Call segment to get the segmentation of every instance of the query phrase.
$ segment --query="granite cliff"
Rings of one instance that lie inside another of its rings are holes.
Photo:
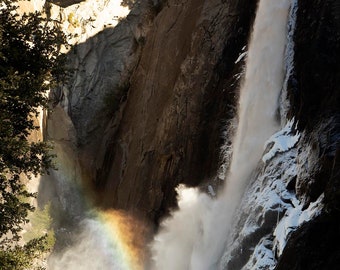
[[[129,15],[114,28],[108,28],[74,47],[70,54],[71,67],[75,69],[69,84],[52,93],[54,102],[65,109],[75,129],[77,153],[88,182],[99,196],[99,204],[105,207],[114,207],[135,211],[142,216],[155,221],[165,214],[170,206],[174,207],[176,194],[174,188],[180,183],[195,185],[214,179],[221,163],[220,156],[220,148],[224,141],[222,135],[226,128],[224,123],[234,117],[238,83],[238,74],[242,72],[242,64],[233,65],[246,45],[256,5],[255,1],[239,1],[231,3],[221,3],[217,1],[153,3],[146,1],[134,6]]]
[[[168,206],[174,206],[175,198],[174,188],[180,183],[191,185],[197,185],[215,176],[219,165],[219,151],[222,141],[223,123],[234,116],[232,105],[235,101],[237,82],[234,77],[241,69],[233,65],[242,49],[246,44],[255,7],[255,1],[242,1],[221,4],[217,1],[189,1],[185,2],[168,1],[153,22],[152,28],[145,38],[139,62],[129,80],[129,86],[119,123],[113,118],[107,128],[108,136],[102,143],[104,149],[97,158],[97,173],[94,179],[96,187],[103,193],[105,205],[128,209],[137,209],[151,219],[156,220],[167,212]]]
[[[87,1],[50,1],[60,6],[52,6],[52,18],[63,18],[68,28],[79,35],[73,39],[76,44],[68,54],[72,71],[69,82],[51,93],[54,111],[47,119],[47,137],[55,142],[59,163],[63,169],[53,176],[67,172],[75,182],[82,182],[90,192],[97,206],[107,209],[120,209],[133,213],[157,227],[161,219],[169,213],[169,209],[176,207],[176,187],[179,183],[198,187],[214,196],[223,182],[219,177],[222,165],[228,163],[229,150],[222,156],[221,149],[229,149],[235,121],[239,87],[242,81],[245,56],[258,1],[188,0],[150,1],[123,1],[131,10],[127,17],[110,13],[110,20],[98,22],[100,17],[82,16],[77,18]],[[291,269],[328,270],[337,269],[339,262],[340,181],[339,172],[339,105],[340,6],[337,0],[294,1],[296,24],[291,27],[291,62],[287,63],[286,90],[282,95],[280,110],[282,129],[268,141],[266,150],[257,170],[249,185],[239,209],[232,240],[228,244],[220,263],[222,269]],[[99,10],[105,10],[107,2],[98,5]],[[98,29],[96,33],[88,35],[90,29]]]

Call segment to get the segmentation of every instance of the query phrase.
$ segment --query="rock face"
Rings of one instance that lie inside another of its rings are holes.
[[[77,176],[88,183],[99,207],[129,210],[156,224],[175,204],[175,187],[180,183],[195,186],[214,181],[222,161],[220,149],[230,138],[222,138],[228,122],[234,118],[243,61],[237,61],[248,41],[257,1],[236,0],[232,1],[212,0],[170,0],[166,1],[147,1],[134,5],[130,14],[113,28],[108,27],[77,45],[69,52],[70,64],[74,69],[70,82],[53,92],[56,114],[49,120],[68,124],[57,133],[58,125],[49,123],[50,138],[56,140],[58,145],[66,144],[66,150],[61,150],[62,155],[68,156],[79,170]],[[340,213],[339,140],[340,136],[339,71],[340,7],[337,0],[298,0],[296,29],[293,36],[294,48],[293,71],[287,79],[287,108],[282,110],[289,121],[286,126],[269,141],[263,161],[248,188],[235,221],[236,228],[220,262],[221,269],[304,269],[315,270],[337,269],[339,262],[339,219]],[[69,28],[77,26],[77,22],[69,18]],[[88,21],[91,29],[97,23]],[[286,147],[278,144],[284,142]]]
[[[58,121],[67,123],[71,121],[76,137],[68,138],[74,149],[72,156],[76,157],[80,162],[85,179],[92,179],[96,169],[96,157],[101,155],[98,147],[103,139],[105,129],[111,118],[118,119],[112,121],[119,121],[119,114],[120,102],[126,96],[130,77],[138,62],[141,51],[140,44],[145,36],[155,12],[152,5],[147,1],[137,6],[126,16],[129,11],[127,7],[120,7],[120,1],[111,1],[99,0],[94,2],[87,1],[64,8],[54,5],[49,6],[49,16],[54,20],[60,21],[62,28],[66,33],[70,33],[73,37],[68,41],[74,46],[68,53],[69,61],[68,65],[72,72],[68,82],[51,92],[51,98],[55,112],[62,108],[66,113]],[[48,132],[48,139],[59,141],[55,137],[59,130]],[[57,125],[51,122],[47,123],[57,129]]]
[[[339,194],[340,180],[339,174],[340,170],[339,156],[340,124],[339,112],[340,104],[340,86],[339,82],[340,74],[340,42],[340,7],[338,1],[308,1],[300,0],[299,5],[297,27],[295,38],[296,45],[295,72],[291,82],[292,111],[297,116],[300,130],[305,130],[308,135],[307,139],[312,148],[311,152],[316,160],[314,163],[306,163],[311,167],[306,167],[307,174],[303,174],[296,180],[297,195],[305,202],[306,206],[311,202],[315,201],[320,194],[324,194],[325,209],[319,217],[306,224],[293,233],[275,269],[337,269],[340,262],[338,242],[340,241],[339,228],[340,211],[339,210],[340,198]]]
[[[67,7],[71,5],[80,3],[81,2],[86,0],[49,0],[51,1],[47,1],[54,4],[59,5],[62,7]]]
[[[219,152],[223,123],[227,119],[233,117],[234,110],[228,109],[228,104],[233,104],[237,82],[233,77],[240,70],[233,64],[246,44],[255,7],[255,1],[237,1],[224,3],[220,1],[168,1],[154,21],[151,30],[145,38],[141,58],[129,82],[130,86],[125,100],[120,109],[121,118],[118,123],[116,116],[108,126],[101,148],[96,157],[97,173],[94,179],[96,186],[103,196],[104,206],[136,210],[151,219],[157,219],[165,214],[169,206],[174,206],[175,198],[174,188],[180,183],[195,185],[216,175],[219,162]]]
[[[313,5],[316,9],[311,9],[310,3],[302,0],[299,5],[298,18],[296,34],[296,61],[295,75],[293,79],[295,82],[292,87],[291,94],[294,106],[292,108],[293,113],[298,116],[299,126],[299,130],[305,130],[310,134],[310,138],[317,161],[316,170],[311,176],[312,181],[308,183],[298,181],[299,192],[300,196],[305,195],[308,201],[313,201],[320,193],[325,192],[326,197],[332,197],[326,200],[332,204],[331,208],[337,208],[339,201],[339,194],[330,191],[332,188],[336,190],[339,184],[337,178],[334,177],[339,169],[338,164],[338,154],[340,126],[339,112],[340,104],[340,91],[339,78],[340,72],[339,59],[340,47],[339,43],[340,37],[339,22],[340,24],[339,5],[336,1],[313,1]],[[315,12],[317,8],[321,12]]]
[[[78,150],[83,153],[80,158],[89,174],[92,175],[95,170],[94,166],[96,158],[100,153],[98,149],[107,125],[111,118],[119,120],[120,114],[119,110],[121,102],[126,96],[129,84],[129,78],[138,63],[141,51],[140,43],[143,39],[148,29],[148,25],[153,16],[152,6],[145,2],[133,10],[126,18],[117,18],[115,22],[108,21],[102,20],[91,22],[91,17],[86,24],[86,29],[91,28],[102,27],[102,31],[95,35],[87,38],[86,41],[76,45],[69,54],[70,66],[74,71],[71,77],[69,84],[54,92],[55,100],[61,100],[60,105],[65,108],[73,122],[77,133],[77,138]],[[97,7],[101,9],[114,7],[105,5]],[[80,10],[79,8],[68,14],[74,14]],[[81,10],[87,11],[91,7],[86,7]],[[108,13],[108,16],[115,16],[114,13]],[[113,29],[111,23],[117,24]]]
[[[65,84],[50,92],[52,110],[46,119],[44,135],[46,139],[53,141],[54,152],[57,156],[55,160],[58,170],[52,170],[49,176],[42,179],[39,188],[39,203],[43,205],[50,200],[52,204],[52,213],[54,220],[54,227],[57,241],[53,251],[58,252],[70,245],[75,238],[77,227],[89,212],[88,203],[84,194],[84,184],[91,181],[95,170],[94,161],[100,149],[97,147],[103,138],[104,130],[113,115],[119,115],[118,108],[127,88],[123,86],[138,62],[141,50],[138,40],[143,38],[148,30],[148,26],[155,13],[152,6],[148,2],[144,2],[131,11],[128,18],[129,8],[120,6],[120,1],[96,0],[98,1],[86,1],[63,8],[57,5],[45,5],[48,9],[48,16],[53,20],[61,23],[62,29],[73,36],[68,42],[75,46],[68,52],[69,66],[71,71],[69,81]],[[87,195],[91,194],[91,189],[86,189]],[[42,1],[34,3],[43,5]]]
[[[293,117],[296,124],[277,133],[269,142],[263,160],[245,194],[234,225],[235,229],[221,261],[221,269],[316,269],[337,269],[340,261],[339,238],[339,178],[339,133],[339,107],[339,7],[336,1],[308,1],[298,0],[296,28],[293,39],[295,44],[294,51],[293,71],[288,79],[288,96],[291,104],[287,117]]]
[[[299,1],[298,17],[295,41],[296,45],[295,72],[291,83],[292,89],[291,93],[293,108],[293,114],[298,115],[300,129],[312,129],[317,122],[323,118],[328,118],[334,115],[338,114],[339,104],[339,45],[340,31],[339,25],[340,21],[339,8],[337,1],[315,1],[309,2],[303,1]]]
[[[338,269],[340,258],[339,256],[340,252],[338,242],[340,238],[339,229],[339,212],[332,212],[322,215],[310,222],[305,224],[295,232],[291,236],[286,248],[275,269],[277,270],[294,269],[311,269],[334,270]]]

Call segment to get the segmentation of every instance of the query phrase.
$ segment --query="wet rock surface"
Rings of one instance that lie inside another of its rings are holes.
[[[295,46],[294,71],[288,82],[288,95],[292,104],[287,117],[294,117],[297,124],[295,133],[300,134],[299,142],[288,152],[278,153],[264,165],[258,169],[258,173],[249,187],[238,212],[239,218],[235,223],[235,231],[221,262],[222,269],[337,269],[339,264],[339,250],[336,244],[339,240],[339,183],[340,179],[339,154],[339,92],[339,7],[336,1],[319,1],[298,1],[297,22],[294,37]],[[295,223],[292,209],[299,210],[300,223]],[[314,207],[319,207],[314,216],[303,221],[305,214],[315,211]],[[278,204],[272,203],[272,209],[264,207],[274,201],[273,195],[277,196]],[[262,219],[267,214],[273,218]],[[257,199],[267,197],[268,199],[264,201]],[[282,239],[282,230],[286,232]],[[272,200],[267,196],[272,194]]]
[[[306,1],[299,1],[297,17],[297,26],[294,39],[295,41],[295,69],[291,84],[292,88],[290,94],[293,114],[297,116],[300,129],[306,128],[312,130],[319,121],[324,118],[328,118],[332,115],[339,115],[340,98],[339,100],[340,87],[339,80],[340,76],[339,57],[340,53],[339,6],[336,1],[318,1],[320,0]]]
[[[104,205],[137,210],[151,219],[160,219],[171,207],[175,206],[175,187],[180,183],[196,185],[216,174],[219,162],[219,149],[222,142],[221,136],[226,119],[233,118],[235,111],[227,107],[235,103],[236,88],[239,83],[233,76],[240,72],[240,66],[236,67],[234,63],[247,43],[251,23],[255,10],[255,1],[237,1],[224,3],[220,1],[168,1],[156,18],[150,31],[146,37],[141,58],[130,80],[130,85],[119,123],[114,121],[107,127],[108,137],[102,143],[104,151],[103,163],[97,162],[96,186],[102,191]]]
[[[338,244],[339,238],[339,206],[340,202],[339,191],[340,172],[339,161],[339,126],[340,90],[339,77],[340,67],[339,56],[340,50],[339,42],[340,38],[339,25],[340,19],[338,1],[304,1],[299,1],[297,26],[295,37],[295,70],[291,92],[293,110],[298,122],[298,129],[306,131],[306,136],[301,144],[310,145],[309,149],[300,150],[311,153],[302,161],[306,164],[298,177],[296,185],[298,197],[304,202],[306,207],[320,195],[324,193],[325,208],[320,216],[304,225],[292,234],[282,255],[278,262],[276,269],[337,269],[340,261]]]
[[[314,220],[302,226],[292,234],[288,243],[275,269],[276,270],[283,270],[288,269],[295,270],[299,269],[320,270],[334,270],[338,269],[340,261],[340,250],[338,244],[340,240],[340,212],[336,210],[321,215]]]
[[[69,115],[60,114],[72,128],[72,134],[64,137],[68,130],[62,129],[54,135],[58,139],[70,141],[72,150],[69,156],[79,158],[78,166],[96,194],[96,202],[100,207],[129,210],[157,224],[176,203],[175,187],[180,183],[194,186],[201,185],[215,178],[221,161],[220,148],[225,141],[221,138],[227,122],[235,117],[235,106],[244,61],[234,64],[247,44],[257,1],[210,1],[198,0],[160,1],[156,7],[153,1],[145,1],[142,7],[134,7],[131,14],[114,28],[105,29],[74,48],[69,54],[74,71],[72,83],[54,92],[55,98]],[[300,0],[297,15],[297,26],[294,37],[295,46],[294,71],[288,81],[288,95],[291,105],[287,116],[296,122],[285,136],[296,139],[285,151],[274,151],[275,141],[268,145],[265,153],[274,152],[261,162],[239,209],[239,218],[235,220],[236,230],[221,259],[221,269],[310,269],[337,269],[339,262],[339,249],[335,246],[339,239],[340,178],[339,173],[339,84],[340,11],[338,1]]]

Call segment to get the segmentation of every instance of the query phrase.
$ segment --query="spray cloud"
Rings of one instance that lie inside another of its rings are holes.
[[[260,0],[248,52],[246,71],[240,97],[238,110],[239,122],[233,142],[233,155],[229,171],[226,176],[226,185],[221,195],[215,200],[193,188],[187,189],[183,187],[178,188],[179,198],[179,210],[174,212],[171,217],[163,222],[160,232],[156,236],[152,244],[153,262],[153,269],[172,270],[213,270],[218,269],[218,263],[227,239],[235,209],[239,203],[248,180],[261,157],[265,141],[278,129],[277,116],[278,101],[283,82],[284,72],[284,52],[286,41],[286,29],[288,13],[291,0]]]
[[[148,229],[145,224],[131,215],[121,211],[111,210],[106,211],[96,211],[87,217],[83,219],[79,225],[79,234],[77,234],[74,243],[62,250],[62,252],[53,254],[49,259],[49,269],[54,270],[97,270],[109,269],[118,270],[131,270],[129,269],[139,270],[143,269],[145,253],[143,248],[145,245],[145,235],[148,235]]]

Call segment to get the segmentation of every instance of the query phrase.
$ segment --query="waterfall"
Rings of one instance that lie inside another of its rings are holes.
[[[208,195],[200,193],[196,188],[178,187],[178,200],[179,210],[174,212],[171,217],[163,222],[160,231],[152,243],[153,268],[157,270],[185,270],[189,269],[202,270],[213,270],[218,269],[217,265],[226,242],[232,221],[234,212],[241,199],[244,190],[250,176],[254,170],[262,155],[265,142],[279,127],[279,121],[278,102],[283,83],[284,73],[284,53],[286,41],[288,12],[292,0],[260,0],[258,7],[252,35],[249,46],[245,77],[241,90],[238,113],[239,121],[235,137],[233,141],[233,155],[229,171],[226,176],[224,189],[216,200],[211,199]]]

